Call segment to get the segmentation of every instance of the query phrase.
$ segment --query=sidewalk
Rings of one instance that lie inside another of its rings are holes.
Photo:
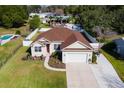
[[[50,57],[50,55],[48,54],[45,59],[44,63],[44,67],[50,70],[57,71],[67,71],[65,69],[61,69],[50,67],[48,64]]]

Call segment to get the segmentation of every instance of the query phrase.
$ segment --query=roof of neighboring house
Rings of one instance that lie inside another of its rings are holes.
[[[123,46],[124,48],[124,39],[120,38],[121,39],[115,39],[114,41],[117,46]]]
[[[120,51],[118,52],[120,55],[120,57],[124,58],[124,39],[122,38],[114,40],[115,43],[117,47]]]
[[[67,28],[60,27],[56,27],[46,32],[40,34],[36,40],[35,41],[39,40],[41,38],[45,38],[50,41],[63,41],[63,43],[61,45],[61,49],[62,49],[73,43],[77,41],[79,41],[84,44],[90,48],[91,48],[90,44],[89,43],[87,39],[86,41],[86,39],[80,32],[76,32]]]

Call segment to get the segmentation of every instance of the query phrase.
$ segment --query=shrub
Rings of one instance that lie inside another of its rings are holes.
[[[26,53],[22,58],[23,61],[25,61],[29,59],[30,59],[30,54],[28,53]]]
[[[21,34],[20,30],[16,30],[15,34],[21,35]]]
[[[54,52],[51,56],[57,59],[62,60],[62,52],[56,51],[58,52]]]
[[[96,63],[97,57],[95,53],[93,53],[92,59],[92,63]]]

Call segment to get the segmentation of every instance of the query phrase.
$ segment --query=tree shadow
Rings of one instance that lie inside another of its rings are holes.
[[[53,53],[52,56],[52,57],[56,58],[61,61],[62,61],[62,52],[61,51],[57,51]]]
[[[116,48],[116,44],[113,42],[112,42],[105,44],[102,48],[103,50],[112,56],[117,59],[120,59],[120,55],[116,52],[113,50]]]
[[[31,56],[31,47],[29,47],[26,51],[26,53],[30,54]]]

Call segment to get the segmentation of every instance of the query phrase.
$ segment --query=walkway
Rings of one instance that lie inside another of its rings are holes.
[[[97,63],[99,64],[90,64],[90,66],[96,78],[98,83],[99,83],[100,87],[105,88],[120,88],[124,87],[124,84],[121,80],[117,74],[115,70],[111,64],[105,57],[102,53],[99,57],[96,58],[98,58]]]
[[[44,63],[44,67],[50,70],[57,71],[67,71],[65,69],[61,69],[50,67],[48,64],[50,57],[50,55],[48,54],[45,59]]]
[[[99,86],[96,80],[94,75],[93,74],[93,73],[90,68],[89,64],[81,63],[77,62],[79,63],[74,62],[76,63],[66,63],[66,69],[67,83],[67,87],[72,88],[98,88]]]

